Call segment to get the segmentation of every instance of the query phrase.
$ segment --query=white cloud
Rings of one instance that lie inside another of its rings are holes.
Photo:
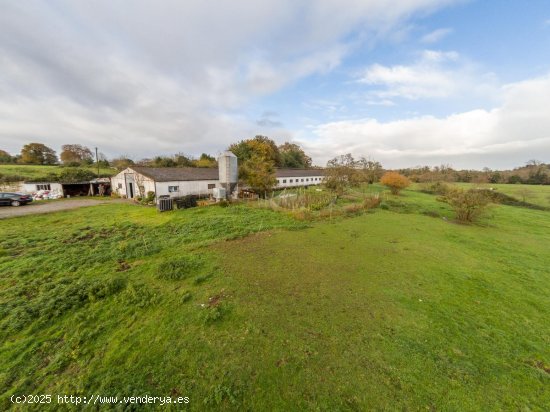
[[[415,62],[409,65],[402,65],[386,66],[378,64],[374,64],[366,68],[358,77],[357,81],[370,87],[376,87],[369,90],[370,95],[383,100],[388,100],[399,98],[414,100],[428,98],[445,98],[458,95],[466,91],[476,93],[486,93],[493,90],[493,80],[490,75],[478,73],[478,69],[468,62],[463,60],[457,52],[451,51],[446,52],[442,51],[425,50]]]
[[[314,140],[301,140],[319,164],[323,164],[331,154],[351,153],[369,155],[381,161],[388,167],[399,167],[429,164],[453,163],[457,167],[479,167],[483,165],[494,167],[519,167],[518,160],[525,161],[531,158],[539,158],[550,153],[550,75],[541,77],[507,85],[502,88],[502,99],[499,107],[491,110],[474,110],[439,118],[431,116],[426,116],[388,122],[380,122],[375,119],[365,119],[327,123],[318,126],[313,130]],[[550,161],[550,158],[543,158],[542,161]]]
[[[449,28],[440,28],[442,29],[437,29],[429,33],[428,33],[421,38],[421,43],[431,44],[439,42],[441,40],[453,32],[453,29]]]
[[[388,38],[416,13],[426,13],[459,0],[398,0],[389,8],[384,0],[322,0],[306,3],[284,0],[209,2],[168,0],[160,4],[146,0],[135,0],[130,3],[105,0],[82,2],[61,0],[57,3],[34,1],[5,3],[0,14],[0,62],[2,69],[0,84],[0,147],[16,153],[24,142],[39,140],[55,147],[71,142],[98,145],[109,154],[126,153],[138,156],[150,155],[149,150],[186,151],[222,150],[226,143],[256,132],[255,119],[247,119],[238,113],[248,104],[263,95],[272,93],[304,77],[333,70],[360,40]]]

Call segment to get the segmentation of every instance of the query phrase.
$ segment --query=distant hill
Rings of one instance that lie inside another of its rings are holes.
[[[43,178],[49,175],[59,175],[63,169],[67,169],[67,167],[54,165],[55,166],[43,165],[24,165],[6,164],[4,165],[0,165],[0,181],[9,182],[28,180]],[[100,176],[111,176],[117,173],[116,168],[106,168],[102,167],[100,170]],[[87,166],[81,168],[96,172],[97,168],[93,166]]]

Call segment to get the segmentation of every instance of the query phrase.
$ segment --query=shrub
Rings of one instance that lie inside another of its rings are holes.
[[[0,174],[0,183],[12,183],[19,182],[27,180],[27,178],[23,176],[19,175],[10,175]]]
[[[391,190],[392,194],[397,195],[403,189],[407,187],[411,184],[410,180],[406,177],[396,172],[386,172],[382,177],[380,181],[382,184],[386,186]]]
[[[299,209],[301,210],[296,210],[292,211],[291,215],[296,219],[300,221],[309,221],[313,219],[313,215],[312,214],[309,210],[305,209]]]
[[[444,195],[451,189],[449,185],[448,184],[444,182],[438,181],[439,182],[428,183],[424,184],[421,190],[422,192],[430,194]]]
[[[345,206],[343,209],[345,214],[349,215],[353,215],[358,214],[363,210],[363,205],[359,204],[352,204]]]
[[[381,201],[381,200],[377,193],[376,195],[366,197],[363,201],[363,208],[368,209],[366,210],[376,208],[380,205]]]
[[[475,189],[471,189],[466,191],[461,189],[452,189],[443,197],[438,200],[443,201],[451,206],[455,212],[458,222],[469,223],[476,221],[483,213],[490,202],[489,197],[481,191]]]
[[[155,196],[155,192],[150,191],[148,192],[147,192],[146,196],[141,196],[137,197],[137,198],[141,204],[146,205],[152,205],[154,204]]]
[[[222,200],[218,202],[218,206],[222,207],[223,208],[227,207],[231,204],[226,200]]]
[[[270,201],[271,206],[274,206],[286,209],[308,209],[312,211],[318,211],[327,207],[335,201],[335,196],[331,193],[324,191],[299,190],[298,192],[284,192]]]
[[[96,177],[95,173],[90,170],[85,169],[73,168],[67,168],[63,170],[59,175],[59,179],[61,182],[70,183],[86,182],[92,180]]]
[[[140,282],[129,284],[124,293],[119,295],[119,299],[125,304],[134,308],[144,308],[153,305],[159,301],[159,297],[151,287]]]
[[[230,311],[228,306],[224,304],[213,306],[209,306],[209,305],[205,307],[204,312],[202,312],[202,317],[203,321],[206,325],[218,322],[224,319],[229,312]]]

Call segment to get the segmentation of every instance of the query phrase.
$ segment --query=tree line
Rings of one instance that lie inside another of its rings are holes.
[[[439,181],[447,182],[482,183],[491,183],[496,184],[500,183],[517,184],[515,183],[544,185],[550,184],[550,165],[537,160],[529,160],[525,165],[511,170],[493,170],[486,168],[479,170],[456,170],[448,165],[444,165],[432,167],[426,166],[420,166],[412,168],[399,169],[398,172],[408,177],[411,181],[421,183],[427,183]]]
[[[239,159],[241,165],[252,159],[265,161],[269,167],[303,168],[311,167],[311,159],[298,145],[287,142],[279,146],[272,140],[264,136],[257,136],[252,139],[242,140],[229,146],[228,150],[232,150]],[[56,151],[42,143],[28,143],[23,146],[19,154],[13,155],[4,150],[0,150],[0,164],[56,165],[61,164],[67,166],[87,166],[95,163],[95,156],[91,149],[79,144],[68,144],[61,146],[61,152],[58,158]],[[98,161],[101,166],[122,169],[132,165],[152,167],[217,167],[217,161],[215,157],[204,152],[197,158],[182,153],[166,156],[156,156],[135,161],[127,156],[123,155],[109,160],[104,154],[99,153]]]

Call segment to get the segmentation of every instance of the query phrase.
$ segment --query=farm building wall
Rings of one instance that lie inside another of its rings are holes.
[[[23,191],[27,193],[34,193],[40,190],[58,191],[59,193],[63,194],[63,188],[61,183],[47,182],[31,182],[27,183],[23,183]]]
[[[25,185],[23,182],[7,182],[0,184],[0,192],[26,192]]]
[[[321,175],[316,176],[298,176],[282,177],[278,177],[276,187],[278,189],[285,188],[306,186],[315,185],[319,185],[324,182],[325,177]]]
[[[139,185],[143,188],[143,196],[150,192],[154,192],[156,197],[162,196],[179,197],[190,195],[197,195],[207,197],[213,195],[214,188],[219,188],[223,186],[219,179],[199,180],[184,180],[156,181],[129,167],[111,178],[112,190],[120,196],[129,197],[136,197],[140,196]],[[282,169],[277,171],[276,185],[275,189],[309,186],[322,184],[325,179],[322,171]],[[163,168],[150,169],[157,173]]]
[[[157,182],[143,175],[138,173],[130,168],[127,168],[111,178],[112,190],[120,196],[131,197],[135,197],[139,196],[138,186],[143,186],[145,196],[149,192],[154,192],[157,197],[162,196],[179,197],[189,195],[194,195],[207,196],[212,195],[214,187],[220,187],[219,180],[203,180],[175,181]],[[131,183],[132,187],[133,196],[129,196],[130,188]]]
[[[152,179],[137,173],[129,167],[111,178],[111,185],[112,191],[120,196],[131,198],[134,198],[140,196],[140,185],[143,189],[143,195],[145,195],[149,192],[155,192],[155,183]]]
[[[188,195],[209,196],[213,194],[213,188],[220,187],[219,180],[198,180],[196,181],[183,181],[161,182],[156,183],[157,196],[163,196],[167,195],[171,197],[179,197]]]

